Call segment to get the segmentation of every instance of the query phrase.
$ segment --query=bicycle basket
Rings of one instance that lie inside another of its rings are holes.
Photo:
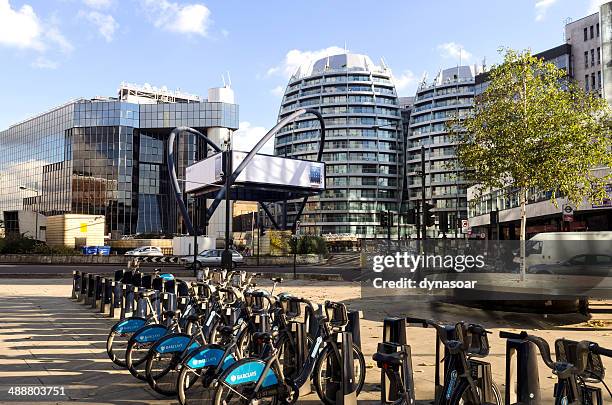
[[[467,353],[472,356],[481,357],[486,357],[489,353],[490,347],[485,329],[477,325],[470,325],[467,331],[466,342],[468,346]],[[477,328],[477,331],[472,330]]]
[[[565,339],[557,339],[555,342],[556,361],[573,364],[575,365],[577,361],[577,346],[579,342]],[[597,354],[589,352],[584,372],[579,375],[587,381],[599,381],[604,379],[605,373],[605,369],[601,357]]]

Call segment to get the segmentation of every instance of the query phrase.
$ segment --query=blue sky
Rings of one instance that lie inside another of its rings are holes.
[[[396,76],[399,95],[411,95],[424,72],[431,78],[439,69],[457,65],[460,48],[464,62],[481,63],[485,56],[488,65],[498,60],[497,47],[531,48],[535,53],[563,43],[564,22],[567,18],[578,19],[595,10],[600,0],[438,0],[368,1],[356,0],[336,1],[192,0],[0,0],[0,129],[76,97],[92,97],[96,95],[114,95],[120,82],[145,83],[205,95],[208,88],[222,84],[221,75],[229,72],[240,108],[241,140],[251,145],[275,123],[283,88],[294,68],[308,58],[346,47],[353,52],[368,54],[376,63],[383,57]]]

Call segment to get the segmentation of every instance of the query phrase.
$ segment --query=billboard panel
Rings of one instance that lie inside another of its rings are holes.
[[[236,184],[252,183],[319,190],[325,190],[325,164],[321,162],[315,162],[306,160],[290,159],[277,156],[261,155],[257,154],[249,163],[236,180]],[[222,154],[218,153],[186,168],[186,192],[193,192],[205,188],[210,184],[221,184],[222,162]],[[247,155],[247,152],[232,151],[232,167],[237,168]]]

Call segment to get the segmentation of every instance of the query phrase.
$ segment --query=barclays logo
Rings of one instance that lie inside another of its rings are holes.
[[[182,349],[184,345],[180,344],[174,344],[170,345],[161,346],[159,351],[166,351],[178,349]]]
[[[256,376],[257,372],[255,371],[251,371],[253,372],[242,373],[244,374],[232,375],[230,378],[230,379],[232,383],[237,381],[240,380]]]

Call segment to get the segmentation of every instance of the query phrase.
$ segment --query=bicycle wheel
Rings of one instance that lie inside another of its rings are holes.
[[[127,348],[129,340],[132,335],[133,334],[119,333],[116,331],[111,331],[107,338],[106,347],[107,353],[112,362],[119,366],[124,368],[127,367],[126,360],[125,362]]]
[[[501,394],[497,386],[493,381],[492,387],[495,398],[495,402],[491,403],[487,402],[482,402],[480,398],[481,396],[480,389],[477,387],[476,399],[473,394],[469,387],[469,383],[464,378],[460,383],[448,402],[448,404],[455,405],[502,405],[502,401]]]
[[[141,329],[148,321],[145,317],[134,317],[125,319],[118,322],[113,326],[107,338],[106,346],[107,354],[112,361],[119,366],[124,368],[127,366],[125,358],[128,342],[135,332]]]
[[[252,395],[255,383],[242,384],[240,385],[229,387],[222,383],[217,386],[215,393],[214,402],[215,405],[244,405],[247,403],[245,399]],[[257,400],[257,405],[276,405],[280,402],[277,394],[269,394],[272,396],[267,396]]]
[[[210,385],[214,377],[215,366],[205,367],[201,369],[193,369],[189,367],[183,366],[180,372],[177,383],[178,394],[178,398],[181,405],[210,405],[214,398],[214,389]]]
[[[145,370],[146,379],[152,389],[161,394],[167,396],[173,396],[177,394],[177,381],[179,373],[177,367],[180,363],[181,352],[158,353],[153,349],[147,359]]]
[[[341,381],[338,381],[331,369],[335,368],[339,369],[342,366],[331,345],[327,345],[317,360],[314,371],[314,384],[317,393],[322,402],[326,405],[335,405],[336,401],[335,394],[335,387],[331,389],[334,385],[340,385]],[[354,377],[356,393],[358,396],[363,386],[365,379],[365,359],[358,346],[353,343],[354,371]]]
[[[133,376],[141,380],[146,381],[145,367],[148,354],[150,348],[155,342],[139,343],[132,339],[130,339],[126,352],[126,367]]]

